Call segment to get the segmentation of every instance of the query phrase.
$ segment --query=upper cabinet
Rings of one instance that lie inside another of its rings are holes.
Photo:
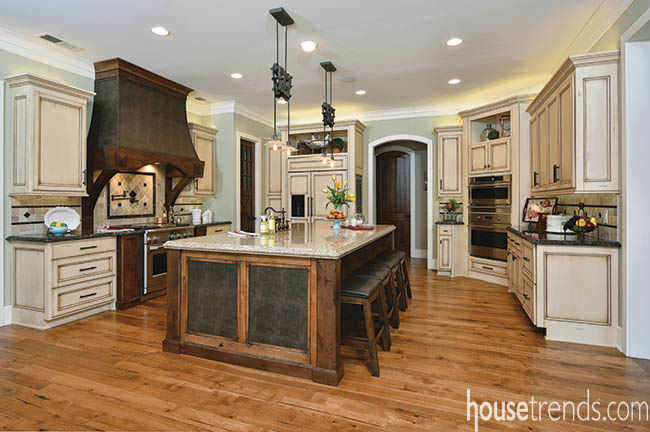
[[[6,78],[7,82],[12,89],[11,102],[11,136],[12,162],[11,195],[51,195],[86,196],[86,146],[87,124],[87,102],[95,93],[54,82],[31,74],[22,74]]]
[[[204,169],[203,176],[199,178],[195,178],[191,183],[186,186],[181,195],[186,196],[215,196],[216,192],[215,180],[216,164],[216,137],[218,130],[194,123],[188,123],[190,135],[199,159],[204,162]]]
[[[469,145],[469,174],[474,175],[492,173],[507,173],[511,171],[510,158],[510,138],[496,139]]]
[[[448,126],[434,129],[438,137],[438,196],[458,196],[462,195],[461,171],[462,152],[461,154],[462,130],[462,126]]]
[[[531,171],[531,190],[534,195],[542,195],[547,192],[562,193],[619,192],[618,91],[618,51],[603,52],[569,57],[528,107],[527,111],[530,115]]]

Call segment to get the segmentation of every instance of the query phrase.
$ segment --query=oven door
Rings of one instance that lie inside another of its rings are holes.
[[[503,184],[483,185],[475,185],[469,187],[469,198],[471,206],[505,206],[510,205],[511,199],[511,187],[509,183],[508,184],[502,183]]]
[[[503,261],[507,261],[507,228],[498,226],[470,225],[470,255],[477,257]]]
[[[160,245],[147,245],[146,262],[146,277],[145,294],[149,295],[166,289],[167,275],[167,251]]]

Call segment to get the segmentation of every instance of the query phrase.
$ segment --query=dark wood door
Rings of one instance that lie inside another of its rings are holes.
[[[378,155],[376,159],[376,186],[377,220],[378,224],[386,224],[395,225],[396,229],[394,237],[395,249],[404,251],[410,257],[410,164],[409,155],[402,152],[392,151]]]
[[[246,140],[241,140],[240,145],[240,198],[241,202],[240,209],[240,226],[242,231],[255,232],[255,208],[254,204],[255,196],[255,158],[254,143]]]

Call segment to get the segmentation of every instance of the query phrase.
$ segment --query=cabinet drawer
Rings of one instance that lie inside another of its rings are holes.
[[[521,297],[520,299],[524,308],[524,309],[534,323],[535,323],[535,318],[534,314],[535,308],[535,286],[532,280],[525,274],[521,274]]]
[[[322,156],[318,155],[300,156],[294,156],[288,157],[287,164],[287,168],[289,172],[298,171],[318,171],[341,170],[347,170],[348,164],[348,158],[346,153],[340,153],[335,155],[334,162],[333,160],[334,166],[329,165],[324,165],[322,162]]]
[[[507,263],[498,261],[486,260],[481,259],[470,256],[470,270],[483,273],[489,274],[494,276],[503,277],[507,277]]]
[[[509,233],[508,236],[508,248],[510,249],[518,255],[522,255],[522,240],[518,237],[514,235]]]
[[[60,288],[55,288],[51,290],[51,319],[78,312],[111,302],[115,300],[114,278],[112,277],[71,285]]]
[[[523,265],[522,270],[526,272],[533,282],[535,282],[535,247],[533,244],[526,242],[522,242],[522,255],[521,257]]]
[[[450,226],[443,225],[439,225],[438,230],[439,228],[439,235],[451,235],[453,230],[454,229]]]
[[[226,233],[231,230],[230,229],[230,224],[221,224],[217,225],[207,226],[206,235],[213,235],[222,233]]]
[[[53,261],[53,286],[57,286],[86,279],[112,275],[114,273],[115,257],[113,252],[106,252],[106,253],[60,259]]]
[[[66,258],[68,257],[115,251],[116,247],[116,242],[114,237],[107,237],[88,240],[63,242],[54,244],[52,248],[52,259]]]

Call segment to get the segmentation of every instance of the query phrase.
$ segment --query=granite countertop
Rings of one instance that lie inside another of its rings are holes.
[[[165,248],[170,249],[232,253],[241,253],[280,256],[332,259],[338,259],[376,240],[393,232],[396,228],[391,225],[378,225],[373,231],[357,231],[346,229],[342,229],[337,233],[332,230],[329,224],[325,223],[312,224],[293,222],[290,231],[267,236],[261,236],[253,238],[241,238],[222,234],[204,237],[198,237],[169,241],[164,244]]]
[[[436,221],[435,224],[438,225],[464,225],[464,222],[460,221]]]
[[[7,241],[36,242],[34,243],[49,243],[67,241],[72,241],[103,237],[107,237],[144,232],[144,230],[135,231],[112,233],[91,233],[87,234],[79,233],[71,233],[60,236],[54,236],[48,233],[27,234],[13,235],[6,238]]]
[[[610,247],[621,248],[621,243],[615,239],[601,234],[598,229],[590,233],[585,233],[583,237],[579,235],[572,235],[545,233],[539,234],[535,231],[530,231],[527,226],[510,226],[508,231],[534,244],[547,245],[574,246],[585,246]]]

